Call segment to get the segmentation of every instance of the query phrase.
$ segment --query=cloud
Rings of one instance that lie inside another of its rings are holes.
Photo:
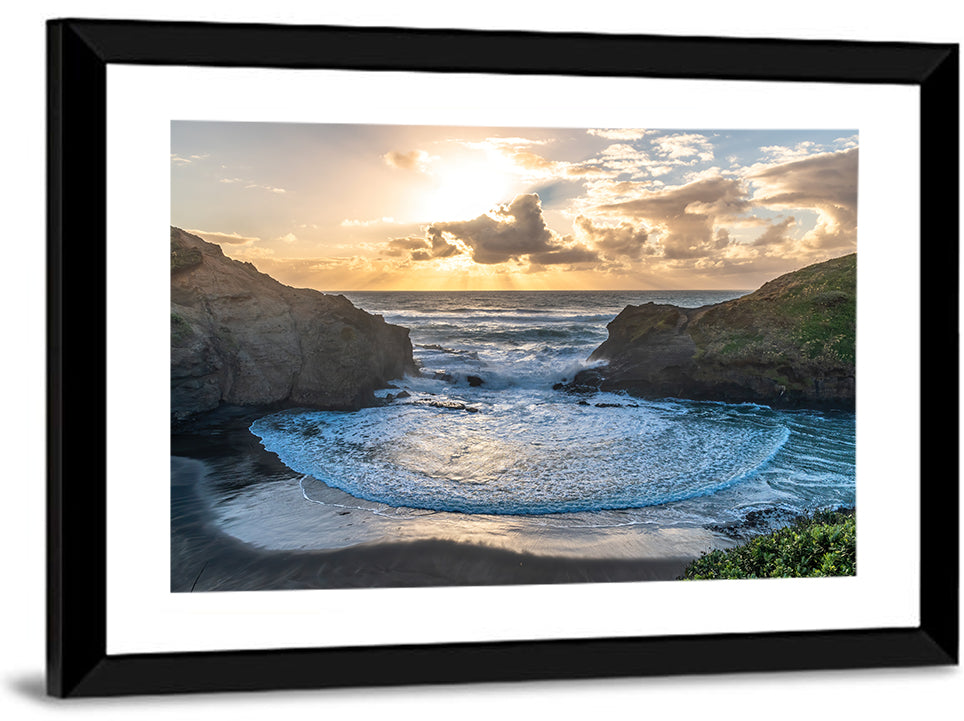
[[[659,155],[670,160],[679,161],[683,164],[694,164],[700,161],[706,162],[714,159],[713,145],[704,135],[693,133],[678,133],[672,135],[668,135],[653,139],[652,143]]]
[[[855,248],[857,225],[857,148],[851,149],[813,154],[786,162],[760,163],[737,174],[715,168],[689,175],[683,185],[658,187],[636,183],[600,183],[586,196],[598,202],[579,205],[574,225],[577,235],[611,264],[631,262],[636,269],[645,264],[649,268],[722,272],[740,267],[767,267],[768,257],[778,264],[826,257]],[[813,151],[816,145],[801,144],[799,152]],[[773,211],[792,211],[771,221]]]
[[[214,231],[207,231],[196,229],[186,229],[188,232],[196,235],[207,241],[220,244],[239,245],[250,245],[261,240],[259,237],[253,237],[243,236],[235,232],[229,233]]]
[[[746,212],[750,207],[745,186],[739,179],[717,176],[702,179],[685,185],[646,192],[636,199],[598,206],[599,210],[645,223],[651,228],[660,229],[660,242],[664,257],[676,259],[701,257],[715,248],[714,227],[724,221],[735,218]]]
[[[514,172],[532,179],[563,179],[588,181],[603,179],[639,179],[666,175],[678,166],[690,166],[713,158],[712,146],[705,136],[694,134],[665,135],[652,141],[655,149],[647,150],[637,147],[634,142],[659,131],[640,129],[588,129],[588,134],[615,141],[597,152],[593,157],[578,161],[551,159],[530,147],[544,142],[515,137],[491,137],[477,142],[461,141],[462,146],[487,152],[491,159],[505,160]]]
[[[267,262],[275,260],[275,252],[272,248],[267,248],[257,245],[229,245],[221,248],[227,256],[238,260],[253,262],[254,260]]]
[[[613,128],[611,129],[588,129],[586,132],[591,135],[613,140],[637,140],[642,138],[647,135],[653,134],[658,131],[635,128]]]
[[[433,238],[444,232],[461,241],[471,249],[473,260],[482,264],[496,264],[531,254],[548,252],[559,248],[553,233],[547,226],[543,217],[539,196],[535,194],[517,195],[511,203],[499,207],[490,214],[484,214],[472,220],[453,222],[436,223],[428,229],[429,236]]]
[[[424,170],[432,158],[429,154],[421,150],[414,150],[408,152],[390,151],[382,156],[385,163],[391,167],[404,170],[424,171]]]
[[[413,236],[411,237],[395,238],[390,240],[386,243],[386,247],[383,251],[383,255],[394,257],[403,257],[411,254],[413,251],[424,252],[432,246],[425,238]]]
[[[594,248],[608,258],[626,258],[632,260],[640,260],[644,254],[650,254],[654,252],[653,246],[646,243],[649,238],[649,230],[644,226],[637,227],[630,223],[625,221],[616,226],[602,225],[596,225],[587,217],[580,215],[575,219],[574,225]]]
[[[800,159],[819,153],[824,152],[826,148],[811,141],[803,141],[791,147],[775,145],[761,147],[760,149],[764,154],[768,161],[782,163]]]
[[[640,175],[657,176],[664,175],[672,170],[672,164],[663,159],[655,159],[648,152],[627,143],[617,143],[608,146],[601,151],[596,162],[602,168],[614,174],[629,173],[635,177]]]
[[[445,258],[465,252],[464,248],[459,245],[448,242],[442,235],[441,231],[430,231],[428,237],[422,236],[410,236],[391,239],[386,243],[382,252],[384,256],[405,258],[412,261],[427,261],[439,258]]]
[[[186,165],[191,164],[195,161],[207,158],[209,154],[197,154],[184,156],[176,153],[171,153],[171,162],[175,165]]]
[[[431,240],[431,252],[429,257],[434,258],[446,258],[464,252],[464,248],[449,242],[445,239],[440,231],[436,229],[429,229],[429,233]]]
[[[610,179],[596,179],[585,183],[585,196],[578,198],[574,208],[590,208],[600,205],[605,205],[635,199],[642,193],[656,189],[663,185],[662,181],[652,179],[640,181],[632,180],[615,181]]]
[[[531,265],[548,265],[573,264],[591,262],[598,262],[600,258],[597,252],[580,244],[574,244],[569,246],[561,247],[553,250],[532,254],[528,258]]]
[[[753,199],[754,204],[762,207],[788,210],[811,209],[818,211],[817,226],[802,237],[804,244],[815,249],[827,249],[849,247],[856,243],[857,221],[857,196],[858,148],[852,148],[842,151],[816,155],[792,162],[762,167],[757,166],[746,176],[756,189]]]
[[[780,222],[769,225],[764,232],[753,241],[753,246],[760,247],[766,247],[786,244],[790,240],[788,234],[788,229],[796,223],[795,219],[791,216]]]
[[[500,151],[501,155],[513,165],[515,169],[530,177],[558,179],[580,179],[596,176],[605,177],[613,174],[610,170],[601,167],[600,162],[591,160],[580,163],[548,159],[529,150],[516,149],[505,151]]]
[[[715,247],[718,249],[726,248],[731,242],[729,231],[725,228],[719,228],[716,233],[715,240]]]
[[[244,186],[247,189],[259,189],[268,191],[274,193],[279,194],[283,194],[287,192],[285,188],[276,187],[254,183],[250,183]]]
[[[350,287],[377,274],[379,270],[369,259],[354,257],[298,258],[276,257],[269,253],[257,253],[249,249],[239,250],[232,247],[225,250],[226,255],[235,259],[252,262],[258,270],[269,275],[287,285],[298,288],[309,287],[324,291],[333,286],[344,288],[346,279],[352,278]]]
[[[512,153],[511,158],[514,163],[527,170],[548,171],[553,174],[561,172],[564,173],[569,164],[562,162],[549,160],[535,153],[520,150]]]
[[[368,227],[383,224],[393,224],[396,222],[394,218],[390,217],[384,217],[369,220],[351,219],[345,219],[341,221],[340,226],[343,227]]]
[[[273,193],[282,194],[288,191],[283,188],[260,184],[249,179],[238,177],[221,177],[217,182],[224,184],[243,184],[244,189],[259,189],[268,191]],[[200,156],[191,156],[195,158]]]
[[[294,233],[289,232],[278,239],[286,243],[292,243],[298,240]]]
[[[544,145],[550,142],[549,140],[539,140],[528,138],[518,137],[490,136],[481,141],[458,141],[462,145],[468,148],[480,150],[492,150],[517,149],[532,145]]]
[[[513,261],[531,266],[560,265],[596,262],[600,260],[599,252],[569,237],[561,238],[546,225],[538,193],[517,195],[511,202],[470,220],[464,221],[434,223],[426,229],[425,236],[408,238],[394,248],[408,250],[411,261],[426,261],[468,253],[474,262],[483,265],[492,265]]]

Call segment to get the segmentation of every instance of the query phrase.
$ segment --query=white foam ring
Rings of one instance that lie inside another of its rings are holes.
[[[659,404],[623,401],[618,408],[579,405],[570,397],[519,391],[510,400],[497,393],[477,394],[473,412],[458,408],[459,398],[415,395],[401,403],[350,414],[321,412],[285,413],[261,419],[250,428],[289,467],[361,499],[398,507],[491,514],[537,514],[645,507],[711,494],[754,475],[775,456],[789,439],[789,430],[767,409],[699,404]]]

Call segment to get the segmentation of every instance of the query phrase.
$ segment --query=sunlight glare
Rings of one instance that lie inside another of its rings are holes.
[[[440,170],[432,189],[427,191],[418,209],[418,216],[429,222],[471,220],[512,199],[513,178],[503,170],[488,163],[474,163],[470,165],[463,164]]]

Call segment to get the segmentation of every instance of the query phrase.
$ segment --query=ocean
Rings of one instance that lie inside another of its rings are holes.
[[[657,529],[734,527],[760,517],[776,525],[797,514],[855,504],[855,414],[835,411],[779,410],[752,404],[727,404],[670,399],[646,400],[610,393],[575,395],[552,388],[589,365],[587,358],[607,337],[606,325],[627,305],[653,302],[695,307],[736,298],[746,291],[497,291],[489,292],[343,292],[355,305],[409,329],[421,377],[400,379],[379,393],[389,403],[355,412],[286,411],[257,419],[249,430],[291,470],[301,503],[363,511],[398,522],[431,514],[509,520],[557,529],[637,526]],[[227,530],[246,525],[237,519],[243,508],[265,502],[264,494],[243,503],[233,496],[220,517]],[[273,542],[247,523],[246,539],[270,547]],[[278,547],[303,547],[301,540]]]

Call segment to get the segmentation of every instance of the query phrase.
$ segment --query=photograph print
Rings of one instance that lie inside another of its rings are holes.
[[[171,571],[171,592],[629,582],[856,575],[855,389],[858,136],[857,129],[561,128],[180,121],[171,122]]]

